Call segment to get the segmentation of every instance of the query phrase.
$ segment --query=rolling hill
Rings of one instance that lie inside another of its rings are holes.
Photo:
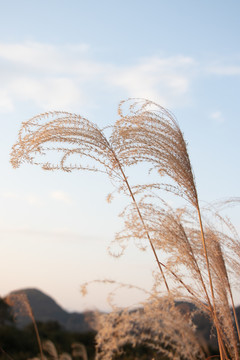
[[[51,321],[56,321],[61,325],[63,329],[74,332],[86,332],[92,330],[85,318],[85,314],[76,312],[71,313],[65,310],[60,306],[52,298],[41,291],[33,288],[29,288],[11,292],[11,294],[23,293],[24,292],[27,296],[33,312],[36,321],[44,322]],[[199,313],[193,316],[193,322],[195,323],[197,332],[199,339],[203,339],[212,349],[217,348],[217,340],[211,328],[211,324],[208,318],[202,314]],[[194,311],[196,307],[192,304],[187,302],[176,302],[184,314]],[[16,323],[18,327],[23,327],[32,321],[30,318],[26,316],[21,315],[16,317]],[[238,318],[240,321],[240,305],[236,309]]]
[[[31,288],[17,290],[10,293],[15,294],[24,293],[26,294],[33,312],[36,321],[44,322],[51,321],[56,321],[65,329],[69,331],[80,332],[84,332],[92,330],[85,319],[85,314],[76,312],[71,313],[65,310],[60,306],[52,298],[41,291],[37,289]],[[16,323],[18,327],[23,327],[32,321],[28,316],[26,316],[21,314],[21,311],[15,307],[16,317]]]

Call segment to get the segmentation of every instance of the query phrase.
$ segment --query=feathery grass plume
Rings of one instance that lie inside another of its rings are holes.
[[[71,345],[72,349],[72,357],[77,359],[88,360],[88,358],[86,348],[84,345],[85,344],[80,343],[76,342],[78,343],[74,343]]]
[[[56,348],[54,344],[51,340],[45,340],[43,343],[43,348],[46,353],[47,353],[48,357],[44,356],[44,360],[72,360],[72,357],[67,353],[63,353],[59,355]],[[31,359],[27,359],[30,360],[40,360],[38,357]],[[84,358],[83,360],[85,360]]]
[[[86,119],[78,115],[65,112],[49,112],[37,116],[22,124],[22,128],[19,132],[18,141],[12,148],[11,159],[12,166],[15,168],[19,167],[23,162],[28,162],[32,164],[39,165],[45,170],[53,170],[60,169],[66,171],[79,170],[100,171],[107,172],[112,177],[117,177],[121,178],[111,146],[105,137],[103,133],[97,126]],[[103,167],[97,167],[86,164],[83,159],[86,157],[97,161]],[[82,162],[75,163],[67,162],[72,159],[76,160],[76,154]],[[45,154],[48,153],[48,160],[44,161]],[[60,157],[60,161],[56,161],[56,153]]]
[[[54,344],[51,340],[47,340],[43,342],[43,349],[48,355],[49,359],[54,360],[58,360],[58,353]]]
[[[119,191],[122,191],[131,198],[136,208],[144,229],[145,225],[141,213],[124,171],[125,163],[118,158],[118,150],[115,145],[114,139],[107,140],[103,132],[97,126],[86,119],[78,115],[65,112],[49,112],[34,117],[23,124],[18,136],[18,142],[12,147],[11,160],[12,165],[15,169],[25,162],[32,164],[39,165],[45,170],[53,170],[60,169],[65,171],[80,170],[99,171],[107,173],[112,181],[117,185]],[[167,282],[150,237],[145,229],[145,235],[148,239],[166,287],[168,291],[169,289]],[[44,158],[47,153],[49,158],[44,162]],[[61,158],[57,161],[56,155]],[[93,165],[94,160],[98,166]]]
[[[40,356],[41,360],[44,360],[45,358],[43,353],[43,349],[38,329],[34,315],[27,296],[24,292],[20,292],[16,293],[12,293],[6,297],[6,301],[8,304],[16,309],[15,315],[17,316],[17,312],[23,316],[28,316],[31,320],[33,324],[37,340],[40,353]]]
[[[14,360],[1,346],[0,344],[0,351],[6,358],[10,360]]]
[[[230,286],[229,282],[228,275],[219,239],[216,233],[213,232],[212,227],[206,234],[206,238],[207,244],[209,251],[209,257],[211,269],[213,275],[214,293],[215,293],[217,316],[219,322],[222,336],[225,345],[232,359],[238,358],[238,352],[237,337],[234,328],[234,322],[232,314],[230,309],[229,296],[229,290]]]
[[[123,353],[125,345],[130,344],[135,347],[141,344],[151,348],[156,359],[166,355],[168,359],[184,359],[193,360],[206,358],[204,352],[195,334],[195,328],[190,319],[183,316],[180,310],[174,303],[172,297],[166,296],[151,301],[145,304],[143,308],[131,311],[126,310],[120,311],[114,311],[109,314],[99,314],[96,320],[96,327],[98,331],[96,339],[97,345],[97,354],[96,359],[110,360],[115,356]]]
[[[125,229],[116,235],[116,240],[120,246],[121,251],[125,249],[129,240],[133,239],[141,249],[145,248],[144,238],[149,242],[170,298],[174,296],[181,297],[187,296],[208,314],[216,327],[221,360],[232,359],[239,359],[234,324],[231,317],[229,299],[234,307],[229,276],[232,270],[240,268],[240,242],[229,220],[216,213],[216,218],[230,230],[231,235],[215,229],[201,213],[195,181],[184,137],[175,118],[169,111],[150,101],[139,99],[130,99],[119,104],[119,118],[113,127],[112,135],[107,139],[103,131],[86,119],[78,115],[65,112],[51,112],[39,115],[24,123],[19,133],[18,142],[12,147],[11,162],[14,168],[24,162],[39,165],[46,170],[60,169],[65,171],[80,170],[100,171],[108,174],[118,191],[128,195],[132,203],[121,213],[125,220]],[[126,167],[143,162],[147,163],[161,175],[161,181],[144,185],[140,184],[131,187],[126,174]],[[187,200],[191,207],[174,210],[152,192],[167,190]],[[159,301],[144,304],[145,314],[151,318],[149,307],[161,307],[161,300],[158,295]],[[175,281],[177,288],[171,289],[171,295],[165,273]],[[184,267],[191,276],[191,280],[189,285],[183,271]],[[156,320],[153,334],[155,339],[151,347],[155,345],[158,320]],[[161,261],[159,254],[167,254],[166,264]],[[240,342],[240,336],[235,311],[233,311]],[[115,337],[115,350],[122,340]],[[181,349],[181,342],[174,340],[173,347],[177,344]],[[175,311],[172,302],[172,307],[168,304],[167,310]],[[120,318],[128,323],[126,315]],[[104,347],[113,346],[104,342]],[[126,106],[129,113],[124,113]],[[123,331],[118,334],[124,337]],[[115,313],[111,319],[117,318]],[[109,328],[109,334],[114,330]],[[237,202],[232,200],[229,204]],[[230,255],[233,250],[235,255]],[[158,329],[158,334],[163,333]],[[109,202],[112,196],[108,196]]]
[[[180,272],[182,280],[184,273],[191,273],[191,277],[194,281],[196,289],[192,287],[192,293],[195,293],[195,297],[197,301],[208,302],[204,291],[205,283],[201,270],[198,264],[198,260],[195,255],[195,251],[197,246],[199,247],[199,242],[193,238],[186,227],[188,224],[184,224],[183,219],[183,213],[187,213],[185,209],[178,209],[175,211],[165,202],[161,200],[162,206],[160,207],[148,202],[139,202],[139,206],[145,222],[148,231],[154,244],[155,248],[165,254],[168,260],[165,260],[165,267],[167,270],[173,272],[168,275],[171,276],[175,276],[179,286],[179,279],[176,275]],[[142,244],[143,239],[143,230],[136,213],[135,209],[132,207],[128,207],[125,212],[124,216],[125,220],[125,227],[122,232],[118,233],[116,239],[118,241],[126,246],[127,241],[132,239],[136,242],[140,241],[140,249],[146,245]],[[184,268],[186,268],[187,272],[184,272]]]
[[[203,303],[208,302],[204,292],[209,278],[204,274],[205,270],[205,258],[203,250],[200,244],[201,234],[197,227],[196,219],[192,215],[186,208],[175,211],[165,202],[159,199],[163,206],[159,207],[152,203],[146,201],[150,196],[144,196],[145,202],[140,202],[139,206],[147,228],[156,249],[160,249],[168,254],[168,259],[166,264],[171,276],[173,270],[175,281],[180,267],[181,280],[191,272],[192,285],[186,286],[188,280],[184,280],[183,287],[185,294],[179,289],[179,278],[177,278],[177,286],[178,292],[173,294],[178,298],[182,297],[194,303],[211,317],[211,309]],[[225,264],[224,255],[220,245],[221,236],[219,232],[215,230],[213,224],[207,229],[206,236],[207,244],[209,251],[209,261],[214,281],[216,316],[221,333],[220,333],[223,343],[232,359],[238,359],[237,339],[234,329],[234,324],[230,309],[228,296],[231,295],[231,289],[228,277],[228,271]],[[135,212],[135,209],[128,207],[128,212],[126,215],[125,228],[122,233],[118,234],[119,241],[125,241],[131,238],[137,238],[142,239],[142,229]],[[227,257],[231,262],[231,256]],[[173,295],[172,287],[171,291]]]
[[[195,182],[184,138],[175,118],[170,112],[153,102],[147,100],[137,99],[130,99],[120,103],[119,108],[120,119],[115,124],[112,136],[112,141],[118,154],[120,161],[132,165],[142,162],[147,162],[151,164],[151,169],[156,169],[160,175],[168,177],[173,183],[154,185],[149,185],[150,189],[156,187],[160,189],[162,188],[186,199],[193,205],[196,210],[198,217],[200,229],[202,246],[203,248],[209,283],[209,290],[205,286],[204,289],[212,316],[216,327],[221,355],[221,358],[227,358],[227,353],[222,340],[220,325],[217,318],[217,313],[213,282],[204,230]],[[127,106],[127,113],[124,113],[124,106]]]
[[[183,290],[185,290],[185,296],[199,307],[209,314],[212,308],[205,306],[208,300],[206,294],[206,286],[209,286],[208,279],[205,273],[205,258],[201,244],[201,234],[198,228],[197,220],[187,208],[174,210],[165,202],[152,194],[144,197],[145,198],[138,203],[147,228],[156,249],[166,254],[167,258],[164,267],[176,283],[179,297],[180,282],[182,286],[182,296],[184,295]],[[124,212],[125,221],[125,227],[123,231],[117,234],[117,240],[125,245],[130,239],[143,241],[142,227],[137,218],[135,209],[130,206]],[[191,282],[188,284],[189,275],[191,275]],[[229,312],[229,307],[225,310]],[[160,206],[156,205],[157,201]],[[153,200],[152,204],[149,200]],[[216,263],[219,260],[215,259]],[[173,291],[173,286],[170,290]]]
[[[112,285],[113,289],[109,292],[107,297],[107,301],[111,309],[118,311],[122,309],[122,307],[117,306],[115,301],[116,297],[116,293],[120,290],[124,289],[127,290],[137,290],[137,291],[142,293],[146,296],[147,300],[148,301],[151,297],[151,299],[154,297],[153,292],[148,291],[145,289],[141,287],[134,285],[120,282],[108,279],[103,279],[105,280],[94,280],[86,282],[82,284],[81,285],[80,291],[82,295],[82,296],[86,296],[88,292],[88,288],[92,285],[95,284]],[[90,318],[89,320],[90,324],[93,321],[94,324],[94,319]],[[133,304],[130,306],[139,306],[139,302],[137,304]]]
[[[213,266],[213,271],[219,268],[219,279],[221,279],[221,285],[223,283],[232,307],[233,315],[237,331],[239,341],[240,343],[240,330],[236,313],[234,301],[231,287],[230,276],[232,284],[239,284],[240,262],[240,240],[238,232],[228,217],[221,216],[220,212],[227,207],[231,207],[240,204],[240,198],[231,198],[226,200],[222,200],[209,205],[205,209],[212,214],[216,220],[221,224],[221,230],[216,230],[213,224],[208,225],[208,232],[210,232],[214,238],[214,241],[209,242],[209,246],[215,246],[215,251],[210,251],[217,257],[215,260],[216,266]]]
[[[62,353],[61,355],[60,353],[59,360],[72,360],[72,357],[67,353]]]
[[[195,183],[185,142],[181,131],[173,115],[168,111],[162,107],[150,101],[143,99],[129,99],[120,103],[118,110],[120,119],[115,123],[111,140],[118,155],[119,160],[125,164],[129,165],[133,165],[139,162],[149,162],[153,168],[157,170],[161,176],[169,176],[174,182],[176,186],[167,185],[168,189],[172,189],[172,191],[186,198],[196,207],[198,202]],[[130,114],[123,113],[125,106]],[[160,185],[164,188],[164,184]]]

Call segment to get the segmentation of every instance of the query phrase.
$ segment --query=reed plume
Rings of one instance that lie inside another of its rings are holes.
[[[88,360],[87,352],[85,347],[83,344],[79,343],[73,343],[71,344],[72,352],[72,357],[69,353],[63,352],[65,353],[58,354],[57,350],[54,344],[51,340],[45,340],[43,343],[43,348],[48,357],[44,356],[44,360],[71,360],[75,358],[77,359]],[[37,357],[27,360],[41,360]]]
[[[114,356],[121,354],[123,349],[126,344],[130,344],[135,347],[141,344],[146,346],[153,350],[157,358],[162,358],[158,356],[166,356],[170,359],[185,359],[192,360],[205,358],[204,352],[199,341],[196,336],[194,330],[194,326],[190,319],[183,316],[180,310],[174,303],[170,295],[155,299],[147,303],[140,309],[130,311],[126,310],[120,311],[114,311],[109,314],[99,314],[96,321],[96,328],[98,332],[96,339],[97,345],[97,354],[96,359],[100,359],[109,360],[114,358]]]
[[[11,163],[15,169],[25,162],[41,166],[45,170],[53,170],[60,169],[69,172],[73,170],[79,170],[98,171],[107,173],[113,182],[118,185],[118,191],[122,191],[130,197],[137,211],[143,227],[146,228],[135,198],[124,171],[125,164],[118,157],[118,150],[113,139],[107,140],[103,132],[97,126],[86,119],[78,115],[65,112],[50,112],[34,117],[22,125],[18,137],[18,142],[13,146],[11,154]],[[149,235],[145,228],[145,234],[150,244],[166,287],[169,290],[168,284]],[[48,153],[49,157],[52,161],[44,161],[44,156]],[[56,154],[60,155],[60,159],[56,162]],[[96,162],[98,167],[92,164],[92,160]],[[79,162],[74,163],[70,160],[72,159]]]
[[[23,292],[19,293],[13,293],[7,296],[6,300],[8,304],[16,309],[15,311],[15,315],[20,314],[23,316],[28,316],[31,320],[33,324],[37,340],[40,353],[40,356],[41,360],[44,360],[45,358],[43,353],[43,349],[42,344],[39,333],[35,318],[30,304],[27,295]]]
[[[204,311],[212,320],[216,329],[221,360],[239,359],[238,346],[240,334],[235,311],[231,288],[230,274],[240,267],[240,248],[238,235],[228,219],[223,218],[218,211],[211,210],[217,219],[228,228],[231,234],[221,231],[211,224],[200,207],[196,185],[184,137],[174,116],[164,108],[150,101],[141,99],[130,99],[121,102],[118,109],[119,117],[108,140],[103,131],[86,119],[78,115],[65,112],[50,112],[36,116],[23,124],[16,144],[12,147],[11,162],[15,168],[26,162],[42,166],[44,170],[61,170],[69,172],[73,170],[99,171],[107,174],[118,190],[130,198],[130,203],[122,213],[125,222],[123,230],[117,234],[115,239],[124,250],[130,240],[137,242],[140,248],[145,248],[147,241],[151,248],[166,289],[168,294],[166,298],[161,298],[160,294],[155,294],[150,303],[144,305],[144,320],[146,325],[152,323],[152,331],[148,328],[146,338],[140,338],[144,343],[147,339],[159,353],[159,334],[164,337],[159,328],[159,319],[154,322],[151,313],[156,311],[161,319],[164,312],[173,313],[177,323],[179,316],[174,308],[173,296],[180,298],[188,298]],[[120,316],[120,322],[127,333],[125,341],[130,337],[130,342],[134,344],[133,328],[131,326],[137,323],[141,329],[141,322],[132,314],[128,320],[123,312],[105,318],[106,329],[102,326],[99,333],[102,338],[107,328],[109,332],[103,342],[99,341],[99,359],[104,348],[106,359],[112,357],[111,348],[121,347],[124,336],[124,331],[114,332],[113,318],[117,322],[116,316]],[[127,167],[148,162],[151,171],[157,171],[160,180],[146,184],[130,184],[126,171]],[[190,350],[183,354],[181,348],[182,330],[186,327],[182,321],[182,328],[170,332],[174,338],[171,346],[177,359],[177,351],[187,358],[201,358],[201,351],[196,346],[192,336],[186,332],[192,347],[198,349],[190,354]],[[186,200],[186,206],[178,209],[171,208],[159,195],[164,191],[170,192]],[[114,334],[115,345],[106,341]],[[169,287],[169,279],[173,280],[176,287]],[[231,304],[233,308],[233,318],[230,309]],[[234,331],[236,324],[238,334]],[[108,195],[109,202],[112,196]],[[165,256],[164,262],[160,259]],[[175,334],[179,335],[178,341]],[[190,283],[188,278],[191,274]],[[183,348],[188,349],[187,345]]]
[[[71,345],[72,349],[72,357],[77,359],[88,360],[88,358],[86,348],[82,343],[74,343]]]
[[[228,357],[222,337],[223,335],[217,312],[213,281],[208,251],[199,203],[195,181],[184,138],[175,118],[170,112],[158,105],[150,101],[135,99],[121,102],[119,108],[120,119],[115,124],[112,137],[116,141],[115,145],[120,161],[126,162],[129,166],[141,162],[149,162],[151,165],[151,169],[156,169],[161,176],[166,176],[174,183],[149,185],[148,188],[162,188],[175,194],[187,199],[196,210],[198,217],[202,245],[207,271],[210,294],[203,280],[202,283],[211,314],[216,327],[221,355],[221,359]],[[127,105],[128,112],[126,115],[123,108]]]
[[[54,344],[51,340],[47,340],[43,342],[43,348],[44,350],[47,354],[49,358],[49,359],[54,360],[58,360],[59,356],[58,358],[58,353]]]

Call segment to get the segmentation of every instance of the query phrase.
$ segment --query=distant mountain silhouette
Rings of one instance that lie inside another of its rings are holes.
[[[49,321],[57,321],[65,330],[76,332],[86,332],[92,329],[85,318],[85,314],[76,312],[70,313],[65,310],[54,301],[51,297],[36,289],[23,289],[21,290],[11,292],[11,294],[23,293],[24,292],[27,296],[33,312],[36,321],[46,322]],[[212,326],[210,321],[207,316],[201,313],[194,314],[193,321],[196,326],[197,335],[200,341],[208,345],[213,349],[217,348],[217,339],[212,330]],[[189,314],[196,310],[196,306],[191,303],[182,301],[177,303],[183,314]],[[22,327],[30,323],[32,321],[27,316],[18,316],[16,319],[17,326]],[[240,323],[240,305],[236,309],[237,316]]]
[[[206,343],[209,348],[214,349],[218,349],[218,344],[217,339],[216,332],[214,328],[212,328],[212,323],[208,316],[207,315],[200,312],[197,312],[192,318],[193,322],[196,326],[196,332],[199,340],[203,339]],[[180,308],[182,313],[184,314],[191,313],[196,310],[196,306],[192,303],[187,302],[183,301],[181,301],[177,302],[177,304]],[[238,322],[239,324],[240,322],[240,306],[239,306],[235,308],[237,316]]]
[[[36,321],[44,322],[51,321],[56,321],[65,329],[70,331],[81,332],[92,330],[85,319],[85,315],[82,313],[73,312],[73,313],[68,312],[56,303],[52,298],[41,291],[33,288],[28,288],[20,290],[11,292],[11,294],[25,293],[26,294],[33,312]],[[16,316],[16,323],[18,327],[23,327],[30,323],[31,319],[27,316],[23,316],[21,313]],[[20,313],[17,310],[15,307],[16,313]]]

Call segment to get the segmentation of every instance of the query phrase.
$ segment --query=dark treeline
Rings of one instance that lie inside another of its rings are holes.
[[[20,330],[16,325],[11,311],[11,307],[2,299],[0,299],[0,359],[3,360],[27,360],[25,359],[36,357],[39,352],[39,349],[34,329],[32,323]],[[95,333],[91,331],[84,333],[77,333],[64,330],[57,321],[50,321],[46,322],[37,322],[38,330],[42,341],[51,340],[54,344],[59,354],[66,352],[71,354],[71,344],[78,342],[84,344],[85,346],[90,360],[94,358],[94,350],[95,346],[94,343]]]
[[[39,349],[33,324],[29,324],[23,328],[17,327],[9,305],[4,300],[0,298],[0,360],[27,360],[39,356]],[[88,360],[93,360],[95,357],[95,337],[96,333],[94,331],[82,332],[73,332],[65,330],[57,321],[39,322],[38,320],[37,325],[40,336],[42,342],[49,340],[55,345],[58,354],[67,353],[71,354],[71,345],[74,343],[80,343],[85,345],[88,357]],[[129,344],[125,344],[122,349],[122,353],[114,356],[114,360],[134,360],[138,359],[143,360],[148,360],[154,357],[154,350],[144,345],[137,345],[133,347]],[[200,332],[202,327],[210,332],[211,324],[207,323],[203,317],[196,319]],[[208,356],[215,354],[216,356],[216,348],[212,349],[210,344],[208,344]],[[163,360],[168,360],[168,357],[162,354],[160,358]]]
[[[0,352],[1,350],[0,359],[3,360],[12,358],[15,360],[24,360],[35,357],[39,352],[39,350],[34,329],[32,323],[23,329],[19,329],[13,324],[11,325],[0,325]],[[83,333],[74,333],[63,330],[57,322],[51,322],[41,323],[37,323],[40,336],[42,341],[47,340],[51,340],[54,344],[59,354],[66,352],[71,354],[71,344],[75,342],[79,342],[85,345],[89,359],[94,359],[94,339],[95,335],[93,332]]]

